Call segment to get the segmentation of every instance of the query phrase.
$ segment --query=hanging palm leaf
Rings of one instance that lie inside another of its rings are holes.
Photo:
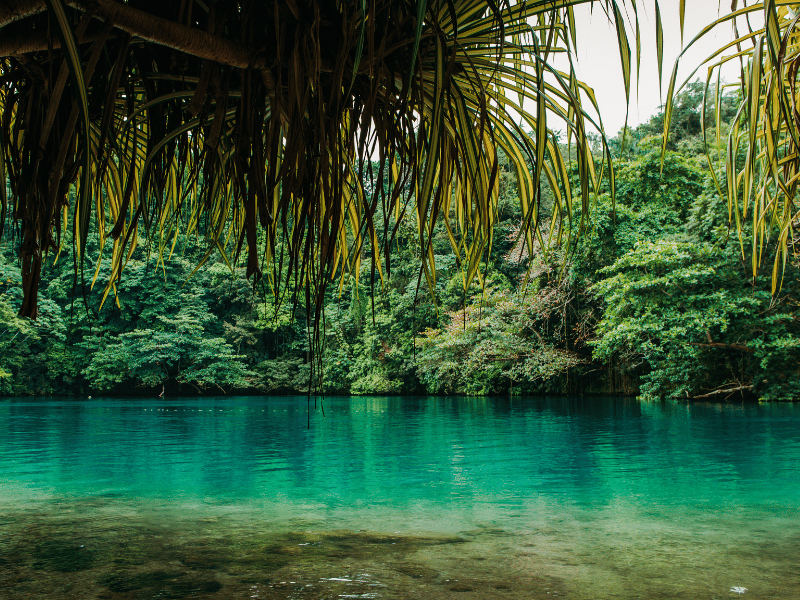
[[[725,150],[718,134],[716,142],[726,159],[725,165],[714,165],[709,145],[709,162],[716,180],[716,171],[724,171],[725,185],[717,181],[719,192],[728,199],[730,221],[738,229],[743,257],[749,255],[754,278],[766,262],[771,264],[773,294],[778,291],[785,265],[790,253],[797,250],[796,232],[800,222],[800,208],[796,198],[800,176],[800,112],[797,100],[800,89],[797,78],[800,67],[800,3],[768,0],[737,8],[737,2],[733,1],[734,12],[719,19],[704,29],[687,45],[686,51],[718,27],[734,27],[735,40],[713,53],[702,65],[707,67],[706,92],[725,64],[734,61],[741,66],[740,88],[742,103],[730,130]],[[672,100],[683,85],[675,85],[680,56],[674,68],[665,111],[665,145],[672,109]],[[724,86],[716,85],[715,103],[718,107]],[[746,33],[740,33],[739,22],[746,22]],[[702,121],[705,135],[706,117],[704,113]],[[694,70],[686,81],[694,77],[699,68]]]
[[[249,277],[267,276],[278,292],[287,284],[305,286],[314,323],[319,316],[326,283],[346,274],[359,275],[361,258],[367,255],[379,279],[389,272],[392,237],[401,219],[416,220],[425,281],[432,287],[436,276],[432,245],[433,223],[443,220],[469,286],[491,246],[498,194],[498,152],[506,153],[518,179],[526,242],[531,248],[538,231],[541,180],[554,191],[553,220],[571,217],[575,200],[588,209],[589,196],[598,190],[610,155],[592,156],[587,132],[600,128],[591,91],[575,79],[570,56],[577,40],[573,6],[591,1],[393,0],[128,0],[17,0],[0,5],[0,154],[11,191],[12,219],[25,275],[22,315],[35,316],[38,285],[43,258],[69,241],[63,237],[69,227],[80,274],[91,230],[114,263],[104,294],[111,294],[143,228],[163,261],[172,251],[179,231],[198,234],[229,263],[243,262]],[[599,2],[617,26],[626,90],[630,88],[631,57],[626,30],[626,6],[611,0]],[[561,141],[576,146],[582,190],[573,193],[553,128],[566,132]]]

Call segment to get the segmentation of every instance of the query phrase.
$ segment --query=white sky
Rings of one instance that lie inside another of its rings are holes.
[[[576,71],[579,79],[593,87],[600,109],[606,134],[610,137],[616,135],[625,123],[625,95],[616,32],[598,4],[591,14],[587,5],[575,8],[579,34]],[[657,113],[662,102],[659,89],[655,36],[655,12],[652,1],[638,2],[642,39],[641,80],[637,86],[634,80],[631,87],[631,102],[628,124],[634,126],[648,120],[651,115]],[[681,51],[678,0],[661,0],[660,4],[664,35],[664,53],[662,94],[666,94],[675,60]],[[688,44],[703,27],[730,12],[730,0],[706,0],[689,0],[686,4],[684,43]],[[695,67],[714,51],[733,40],[731,25],[720,25],[702,41],[695,44],[681,60],[682,67],[679,71],[678,84],[682,83]],[[738,78],[738,69],[731,60],[731,68],[723,69],[723,78],[732,83]],[[707,69],[703,68],[695,75],[705,81]],[[629,33],[632,55],[636,53],[634,37]]]

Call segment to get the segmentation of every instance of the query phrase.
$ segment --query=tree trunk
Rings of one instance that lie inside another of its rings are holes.
[[[274,89],[274,80],[264,56],[246,45],[156,16],[113,0],[100,0],[93,2],[86,0],[66,0],[67,5],[81,11],[93,10],[93,16],[131,34],[160,45],[174,49],[196,57],[241,69],[255,69],[262,72],[262,79],[269,90]],[[47,7],[43,0],[4,0],[0,5],[0,28],[19,20],[45,11]],[[13,38],[0,42],[0,57],[38,50],[42,40],[21,40]]]
[[[117,2],[113,0],[99,0],[95,7],[94,16],[140,38],[201,58],[238,68],[252,68],[261,70],[267,67],[264,57],[258,55],[255,51],[240,43],[230,40],[162,18]],[[67,0],[67,4],[74,8],[84,11],[93,8],[92,3],[85,0]]]

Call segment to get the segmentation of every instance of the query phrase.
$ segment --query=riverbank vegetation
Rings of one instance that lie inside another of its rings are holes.
[[[49,394],[145,394],[166,386],[168,393],[304,393],[310,390],[340,394],[456,393],[461,394],[557,393],[637,394],[647,398],[721,399],[743,397],[782,400],[800,398],[800,282],[797,259],[789,254],[777,293],[771,294],[771,257],[762,257],[763,270],[753,279],[751,244],[742,244],[712,178],[701,128],[703,87],[693,83],[678,96],[672,118],[672,134],[661,166],[663,115],[619,134],[609,145],[616,161],[616,200],[612,201],[607,182],[592,198],[588,215],[578,210],[558,222],[543,220],[542,237],[561,235],[562,243],[527,246],[521,240],[522,213],[514,168],[501,155],[500,188],[491,252],[484,253],[481,278],[464,287],[467,266],[453,253],[449,230],[440,219],[432,231],[431,259],[436,271],[435,285],[428,286],[414,221],[400,220],[383,282],[373,269],[370,246],[361,248],[359,277],[352,273],[326,289],[320,334],[323,377],[311,376],[310,349],[314,344],[305,302],[288,289],[276,299],[267,276],[255,288],[244,270],[212,257],[194,272],[208,249],[204,239],[180,234],[168,259],[143,238],[128,261],[122,278],[101,308],[102,285],[91,286],[94,271],[76,275],[73,249],[64,246],[43,272],[37,321],[16,317],[23,299],[18,265],[12,247],[4,244],[0,258],[0,393],[8,395]],[[723,96],[719,124],[725,135],[739,101],[734,95]],[[576,189],[580,189],[578,169],[567,145],[559,147]],[[109,280],[110,256],[97,265],[97,282]],[[709,118],[705,139],[713,143],[717,122]],[[554,198],[543,193],[541,214],[553,209]],[[89,254],[100,241],[96,231],[89,239]]]

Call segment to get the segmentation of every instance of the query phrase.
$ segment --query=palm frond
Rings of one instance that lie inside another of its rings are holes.
[[[588,132],[600,124],[591,90],[576,80],[573,69],[556,68],[555,56],[570,65],[577,40],[574,7],[592,0],[530,0],[523,2],[480,0],[355,0],[338,2],[261,0],[176,1],[45,0],[0,8],[0,153],[12,192],[13,218],[25,272],[23,315],[34,316],[42,257],[64,246],[65,225],[71,228],[76,257],[85,255],[90,230],[97,233],[101,254],[108,239],[114,267],[103,296],[111,294],[142,231],[147,232],[161,261],[171,254],[179,231],[197,234],[228,263],[243,263],[250,278],[266,276],[280,295],[287,284],[305,286],[312,321],[318,321],[325,285],[343,275],[358,276],[364,255],[380,279],[390,272],[389,252],[400,219],[416,219],[424,277],[433,290],[436,274],[433,251],[434,224],[442,220],[470,285],[492,243],[498,195],[499,152],[506,154],[518,179],[526,242],[532,247],[538,229],[542,179],[552,187],[556,199],[552,219],[571,218],[574,200],[588,207],[611,157],[605,144],[601,158],[591,153]],[[632,63],[622,2],[602,0],[602,7],[617,26],[627,95]],[[576,146],[582,189],[572,192],[555,130],[565,131],[562,142]]]
[[[752,17],[763,26],[740,35],[735,28],[735,40],[714,52],[700,65],[707,68],[706,91],[724,65],[732,61],[740,62],[742,75],[739,84],[742,102],[728,135],[725,165],[715,165],[709,160],[716,182],[716,167],[725,171],[726,186],[718,185],[721,194],[728,198],[730,220],[738,229],[743,259],[749,255],[753,276],[757,276],[766,261],[771,261],[772,293],[779,291],[785,265],[790,253],[797,250],[796,230],[800,224],[800,209],[796,198],[800,176],[800,112],[797,105],[797,96],[800,91],[797,76],[800,65],[800,3],[777,0],[767,0],[742,7],[708,25],[688,44],[683,53],[716,28],[730,26],[739,18]],[[665,115],[665,145],[668,132],[673,98],[682,86],[676,83],[678,65],[676,61],[667,99]],[[717,84],[714,103],[719,107],[723,86]],[[686,82],[698,72],[699,66],[690,75]]]

